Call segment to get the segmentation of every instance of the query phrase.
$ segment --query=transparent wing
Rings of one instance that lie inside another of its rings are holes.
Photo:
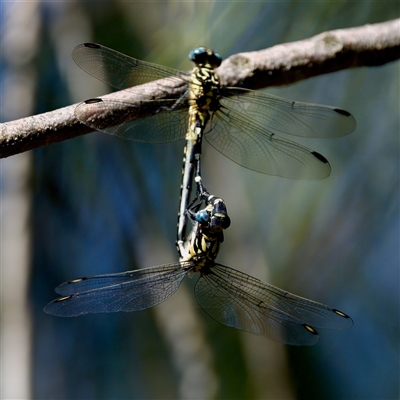
[[[156,305],[166,300],[178,289],[183,278],[193,268],[192,263],[177,263],[114,274],[102,275],[77,279],[62,284],[56,288],[57,292],[64,296],[50,302],[44,309],[45,312],[56,316],[69,317],[90,313],[99,313],[142,310]]]
[[[208,142],[219,151],[233,161],[249,169],[262,173],[290,178],[305,179],[323,179],[330,175],[331,168],[329,162],[319,153],[270,132],[266,126],[262,126],[248,114],[241,110],[238,102],[222,99],[221,102],[222,108],[212,116],[211,128],[205,135]]]
[[[127,100],[114,100],[102,98],[97,98],[85,101],[78,105],[75,110],[75,115],[78,120],[94,129],[126,139],[148,143],[165,143],[184,139],[187,131],[188,119],[187,108],[171,109],[177,100],[141,101],[139,106],[137,103],[132,103]],[[148,117],[149,113],[154,115]],[[143,119],[142,115],[146,115]]]
[[[160,143],[176,141],[184,138],[187,128],[187,101],[183,99],[173,99],[152,101],[144,93],[142,97],[136,93],[132,96],[132,100],[91,99],[79,104],[75,111],[75,116],[83,123],[97,130],[127,139],[149,143]],[[133,58],[101,45],[89,43],[78,45],[72,52],[72,57],[79,67],[89,74],[115,88],[123,89],[160,79],[164,79],[160,87],[164,88],[168,86],[173,88],[187,86],[186,75],[178,70],[150,63]]]
[[[339,108],[323,105],[306,103],[289,100],[258,91],[238,88],[222,88],[221,92],[222,94],[221,104],[229,109],[245,115],[270,133],[283,133],[297,136],[308,137],[332,138],[346,135],[354,131],[356,127],[356,119],[348,112]]]
[[[318,334],[314,328],[335,329],[348,329],[354,324],[351,318],[345,314],[326,305],[291,294],[276,287],[233,269],[219,264],[215,264],[207,270],[203,270],[195,288],[195,292],[198,303],[209,315],[222,324],[256,334],[263,335],[280,342],[293,345],[314,345],[318,340]]]
[[[312,179],[320,179],[329,176],[331,168],[327,160],[320,154],[274,134],[282,132],[300,136],[333,137],[349,133],[355,129],[355,119],[347,111],[332,107],[291,101],[263,93],[239,88],[221,88],[220,109],[213,117],[213,129],[206,136],[211,145],[235,162],[247,168],[263,173],[291,178]],[[185,111],[188,104],[185,98],[151,102],[145,94],[139,96],[135,94],[131,102],[100,99],[88,100],[77,107],[75,114],[79,120],[94,129],[128,139],[152,143],[170,142],[184,138],[186,131]],[[159,79],[165,79],[160,85],[175,88],[179,87],[187,93],[187,75],[177,70],[135,59],[101,45],[86,43],[76,47],[72,54],[75,61],[84,71],[114,87],[122,89]],[[140,115],[150,115],[151,117],[140,119]]]
[[[72,53],[72,57],[78,66],[87,73],[113,87],[120,89],[124,89],[159,79],[171,78],[171,86],[176,87],[182,85],[187,85],[185,77],[186,74],[177,70],[133,58],[101,45],[90,43],[84,43],[76,47]]]

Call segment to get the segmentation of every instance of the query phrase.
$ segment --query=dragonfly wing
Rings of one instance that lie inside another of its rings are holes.
[[[230,109],[243,113],[271,133],[282,133],[305,137],[310,137],[331,138],[346,135],[354,131],[356,127],[356,120],[350,113],[337,107],[293,101],[268,94],[264,92],[238,88],[223,88],[221,103]]]
[[[233,161],[249,169],[262,173],[290,178],[305,179],[323,179],[330,175],[331,168],[329,162],[320,154],[296,143],[274,134],[254,120],[248,114],[238,110],[237,103],[234,108],[225,99],[221,102],[222,108],[213,115],[212,129],[204,135],[208,142],[219,151]]]
[[[201,271],[201,275],[195,287],[195,292],[198,303],[209,315],[222,324],[256,334],[260,334],[280,342],[293,345],[314,345],[318,340],[318,334],[315,328],[334,329],[347,329],[353,325],[352,319],[345,314],[328,306],[291,294],[276,287],[233,269],[219,264],[215,264],[207,270]]]
[[[90,43],[85,43],[75,47],[72,53],[72,57],[78,66],[87,73],[111,86],[119,89],[123,89],[142,84],[155,80],[167,78],[166,85],[176,88],[182,85],[187,85],[186,78],[184,73],[174,69],[143,61],[128,56],[114,50],[101,45]]]
[[[50,302],[44,309],[45,312],[56,316],[69,317],[90,313],[102,313],[124,311],[134,311],[143,310],[156,305],[168,299],[179,287],[182,280],[193,267],[191,263],[178,263],[115,274],[102,275],[77,279],[64,283],[57,287],[56,291],[64,296]]]
[[[187,129],[187,122],[188,118],[187,109],[171,109],[177,100],[143,101],[138,103],[130,102],[126,100],[114,100],[102,98],[98,98],[85,101],[78,105],[75,110],[75,115],[78,120],[94,129],[126,139],[148,143],[165,143],[184,139]]]

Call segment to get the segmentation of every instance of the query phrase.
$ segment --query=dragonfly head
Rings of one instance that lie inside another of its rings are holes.
[[[204,191],[202,195],[203,199],[207,202],[207,207],[203,210],[199,211],[196,215],[196,220],[216,232],[226,229],[231,225],[231,221],[228,215],[226,206],[224,200],[215,196]],[[201,215],[202,221],[199,220],[200,216],[204,211],[208,217]]]
[[[222,61],[222,57],[217,53],[216,53],[212,50],[208,49],[204,47],[199,47],[199,48],[192,50],[189,55],[190,60],[192,61],[197,65],[209,65],[213,68],[216,68],[220,66]]]
[[[210,227],[213,230],[217,232],[226,229],[230,226],[231,223],[230,218],[227,214],[220,213],[216,213],[211,216]]]
[[[212,196],[208,197],[212,205],[212,209],[210,212],[211,219],[209,224],[211,228],[215,231],[219,231],[225,229],[229,227],[231,223],[230,217],[228,216],[227,209],[225,203],[223,199]]]
[[[231,222],[230,217],[228,216],[225,204],[222,199],[215,198],[213,205],[201,210],[194,214],[194,218],[199,224],[209,228],[216,232],[219,232],[229,227]]]

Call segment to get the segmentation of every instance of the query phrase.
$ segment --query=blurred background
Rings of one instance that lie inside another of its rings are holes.
[[[1,395],[5,399],[398,399],[399,395],[399,62],[380,67],[351,69],[315,78],[286,87],[268,89],[269,93],[301,101],[334,105],[354,113],[359,125],[350,136],[326,140],[294,138],[298,142],[323,154],[332,163],[332,176],[322,181],[298,181],[257,174],[235,164],[204,143],[203,177],[209,190],[226,200],[232,223],[217,261],[294,293],[336,307],[353,317],[354,327],[346,331],[320,331],[320,342],[314,347],[295,348],[217,324],[198,307],[192,291],[197,277],[185,280],[179,290],[167,302],[147,311],[62,319],[45,314],[42,307],[57,296],[53,288],[63,281],[83,276],[124,271],[178,261],[174,243],[181,174],[183,143],[144,145],[97,133],[1,160],[1,340]],[[192,67],[187,56],[190,50],[201,45],[213,48],[225,58],[237,52],[263,49],[280,43],[304,39],[327,30],[377,23],[399,17],[397,2],[186,2],[1,2],[1,122],[60,108],[108,92],[108,88],[79,69],[70,58],[73,47],[83,42],[97,42],[137,58],[188,71]]]

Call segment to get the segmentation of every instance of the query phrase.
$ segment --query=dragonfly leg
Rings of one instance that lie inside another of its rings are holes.
[[[160,112],[161,111],[166,111],[170,112],[177,108],[184,100],[186,100],[189,90],[186,90],[176,101],[171,107],[162,106],[157,109],[156,113]]]

